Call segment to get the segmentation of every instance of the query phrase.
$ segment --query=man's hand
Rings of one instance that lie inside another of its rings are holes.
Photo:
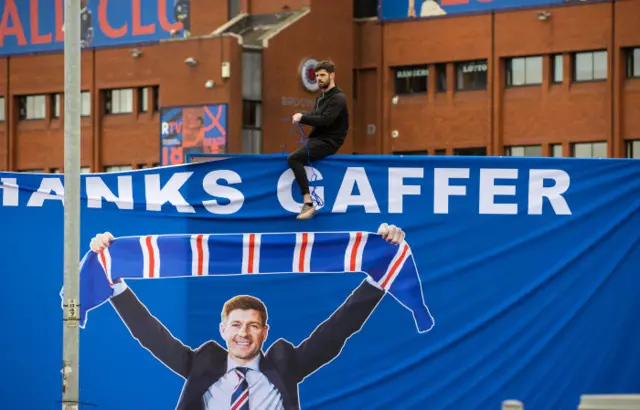
[[[91,241],[90,244],[91,251],[96,253],[100,253],[110,245],[111,241],[115,239],[111,233],[105,232],[106,233],[96,235]]]
[[[394,225],[388,225],[386,222],[380,225],[378,230],[378,234],[382,236],[386,241],[395,245],[398,245],[404,241],[405,235],[404,231],[400,228]]]
[[[293,115],[292,120],[293,123],[300,123],[301,119],[303,115],[302,113],[297,113]]]

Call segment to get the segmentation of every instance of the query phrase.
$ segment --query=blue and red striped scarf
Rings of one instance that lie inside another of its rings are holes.
[[[388,243],[378,234],[366,232],[341,232],[321,233],[301,232],[293,233],[199,234],[193,235],[157,235],[116,238],[106,250],[99,254],[88,252],[81,262],[80,275],[80,325],[84,329],[89,311],[106,302],[113,293],[112,284],[116,279],[146,279],[174,277],[252,274],[322,273],[338,273],[361,272],[365,273],[413,314],[414,321],[419,332],[429,331],[435,323],[424,301],[420,279],[410,247],[406,242],[396,245]]]

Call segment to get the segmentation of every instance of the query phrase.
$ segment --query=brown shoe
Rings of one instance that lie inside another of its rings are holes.
[[[313,204],[305,203],[302,208],[298,216],[297,215],[297,219],[301,220],[308,219],[312,218],[315,212],[315,208]]]

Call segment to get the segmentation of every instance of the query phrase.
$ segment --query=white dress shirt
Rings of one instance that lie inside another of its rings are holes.
[[[248,383],[249,399],[249,408],[252,410],[284,410],[282,399],[280,393],[264,374],[259,371],[259,363],[261,358],[259,354],[254,360],[247,364],[242,366],[251,369],[247,371],[246,379]],[[232,358],[228,356],[227,363],[227,373],[212,385],[204,395],[205,410],[229,410],[230,408],[232,394],[238,384],[238,377],[234,369],[240,365],[234,362]]]

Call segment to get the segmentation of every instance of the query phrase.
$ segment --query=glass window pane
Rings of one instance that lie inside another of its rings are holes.
[[[605,51],[593,52],[593,78],[602,80],[607,78],[607,52]]]
[[[524,155],[530,157],[537,157],[542,156],[542,147],[539,145],[535,145],[533,146],[525,146],[524,149]]]
[[[242,94],[244,99],[253,100],[262,100],[262,54],[258,52],[244,52],[242,56],[242,67],[243,71],[242,76]]]
[[[84,92],[82,96],[82,115],[87,116],[91,115],[91,99],[90,92]]]
[[[5,117],[5,108],[4,97],[0,97],[0,121],[4,121]]]
[[[592,152],[593,158],[607,158],[607,143],[605,142],[600,142],[596,143],[592,143]]]
[[[516,86],[525,84],[525,59],[521,58],[514,58],[511,62],[511,73],[512,81],[511,79],[512,85]]]
[[[149,87],[145,87],[141,89],[140,97],[141,99],[141,111],[143,112],[147,112],[149,108],[148,105],[149,100],[148,96],[149,96],[150,89]]]
[[[487,60],[475,60],[477,61],[472,61],[456,63],[456,90],[481,90],[486,89],[487,83],[487,73],[488,69]]]
[[[551,156],[554,157],[562,157],[563,155],[563,148],[561,144],[553,144],[551,147]]]
[[[133,90],[131,89],[123,89],[121,95],[121,101],[120,99],[122,111],[123,112],[129,113],[133,111]]]
[[[60,94],[54,94],[54,117],[58,118],[59,116],[60,118]]]
[[[627,158],[640,158],[640,140],[633,140],[631,141],[627,141]]]
[[[640,48],[635,48],[634,50],[633,48],[632,59],[632,76],[636,77],[640,77]]]
[[[525,72],[526,84],[542,84],[542,56],[536,56],[534,57],[529,57],[526,59]]]
[[[261,130],[255,129],[242,129],[242,152],[246,154],[261,154],[262,143],[261,136],[262,138]]]
[[[562,83],[563,81],[563,56],[561,55],[555,55],[553,59],[553,81],[557,83]]]
[[[395,92],[399,95],[403,94],[424,93],[427,91],[427,81],[429,73],[428,67],[425,65],[420,66],[406,67],[399,67],[394,70],[395,82]]]
[[[587,81],[593,79],[593,53],[578,53],[575,57],[575,79],[578,81]]]
[[[587,143],[576,143],[578,144],[574,144],[574,157],[579,158],[591,158],[592,156],[592,149],[591,144]]]

